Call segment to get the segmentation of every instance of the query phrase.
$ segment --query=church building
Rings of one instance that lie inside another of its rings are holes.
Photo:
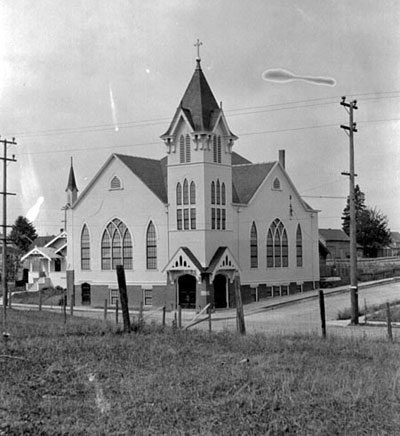
[[[198,56],[193,75],[166,132],[160,136],[165,145],[165,157],[159,160],[113,153],[79,195],[72,164],[67,187],[68,205],[67,232],[68,236],[67,273],[70,291],[75,286],[75,304],[102,306],[105,300],[112,306],[119,297],[116,268],[119,264],[124,266],[129,305],[138,306],[142,301],[145,306],[198,309],[210,303],[216,308],[235,307],[235,285],[239,284],[244,303],[316,289],[319,281],[318,212],[303,201],[285,170],[285,152],[281,149],[277,161],[254,164],[233,150],[238,138],[230,129],[221,106],[217,102],[201,68],[201,62]]]

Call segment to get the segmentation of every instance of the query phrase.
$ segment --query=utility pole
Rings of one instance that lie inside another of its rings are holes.
[[[357,132],[356,124],[353,120],[353,111],[358,109],[356,100],[350,102],[346,102],[346,97],[342,97],[341,105],[345,107],[349,115],[349,126],[343,125],[340,126],[347,134],[349,138],[350,152],[350,169],[349,173],[343,172],[342,175],[349,176],[349,188],[350,224],[350,286],[351,308],[351,324],[358,325],[359,321],[358,296],[357,271],[356,219],[355,202],[355,196],[354,181],[356,175],[354,171],[354,133]]]
[[[10,145],[16,145],[15,138],[12,138],[11,142],[5,139],[0,141],[3,145],[3,155],[0,160],[3,160],[3,192],[0,192],[1,195],[3,195],[3,220],[2,251],[3,249],[2,258],[2,283],[3,305],[3,332],[6,332],[6,325],[7,306],[8,300],[7,277],[7,226],[7,204],[7,195],[15,195],[15,194],[7,192],[7,165],[8,161],[16,162],[14,154],[11,158],[7,158],[7,147]]]

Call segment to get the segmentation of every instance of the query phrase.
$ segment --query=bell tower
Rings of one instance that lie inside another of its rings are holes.
[[[231,157],[233,144],[237,137],[230,131],[222,109],[222,104],[218,104],[201,68],[200,47],[203,43],[196,41],[197,54],[195,70],[167,131],[161,136],[166,146],[167,155],[169,218],[169,230],[172,253],[182,246],[187,246],[204,266],[207,266],[217,247],[226,245],[227,236],[232,230],[232,176]]]

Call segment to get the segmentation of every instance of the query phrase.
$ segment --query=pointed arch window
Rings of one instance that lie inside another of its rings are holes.
[[[146,263],[147,269],[157,269],[157,244],[155,227],[153,223],[154,222],[150,222],[147,229],[146,240]]]
[[[87,225],[85,224],[83,227],[81,234],[81,269],[84,270],[90,270],[90,237]]]
[[[191,162],[191,142],[189,134],[187,134],[186,137],[185,145],[186,157],[185,161],[187,162]]]
[[[179,152],[180,150],[180,163],[184,163],[185,161],[185,142],[184,137],[182,134],[180,137]]]
[[[274,267],[277,268],[284,267],[288,267],[289,263],[289,250],[287,233],[285,228],[283,224],[279,219],[275,219],[271,225],[268,231],[267,236],[266,253],[267,251],[267,267],[270,268]]]
[[[258,268],[258,248],[257,231],[256,226],[254,221],[252,224],[250,235],[250,264],[251,268]]]
[[[110,189],[113,190],[117,190],[122,189],[122,184],[120,178],[116,176],[114,176],[111,181],[110,184]]]
[[[187,179],[185,179],[183,185],[183,204],[185,205],[189,204],[189,187]]]
[[[178,183],[176,187],[176,204],[178,205],[182,205],[182,187],[181,183],[178,182]]]
[[[115,269],[117,265],[123,265],[125,269],[132,269],[133,251],[132,240],[131,235],[125,224],[120,219],[113,219],[107,226],[102,235],[101,248],[101,261],[102,269],[105,270]]]
[[[225,185],[223,182],[221,185],[221,203],[222,205],[226,205],[226,196]]]
[[[218,140],[217,153],[217,162],[220,163],[221,163],[222,146],[221,143],[221,136],[218,136]]]
[[[303,265],[303,249],[302,232],[300,224],[299,223],[297,228],[296,235],[296,261],[297,267],[302,267]]]
[[[192,181],[190,185],[190,204],[193,205],[196,203],[196,186],[194,182]]]
[[[220,205],[220,193],[221,195],[220,188],[220,183],[219,179],[217,179],[216,188],[216,204]]]
[[[215,135],[213,138],[213,162],[217,163],[217,138]]]
[[[215,204],[215,183],[216,182],[212,181],[211,186],[211,204]]]

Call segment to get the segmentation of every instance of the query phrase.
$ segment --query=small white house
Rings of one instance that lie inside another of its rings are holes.
[[[52,286],[54,287],[59,286],[66,288],[66,267],[67,235],[65,231],[61,231],[60,233],[43,246],[36,246],[23,256],[21,260],[24,268],[29,270],[28,277],[27,290],[39,290],[40,288]]]

